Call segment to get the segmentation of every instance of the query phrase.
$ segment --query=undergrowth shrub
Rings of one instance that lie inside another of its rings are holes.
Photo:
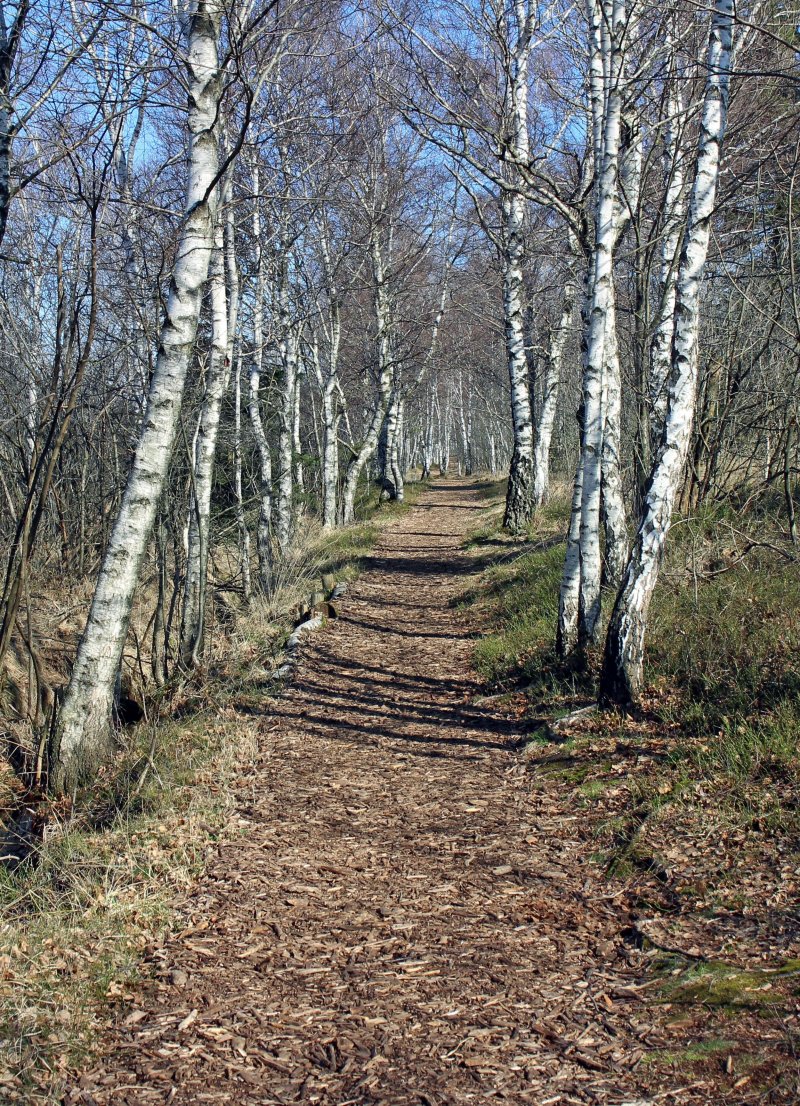
[[[521,555],[507,564],[501,564],[489,570],[484,596],[493,616],[500,619],[503,630],[481,639],[476,648],[475,659],[478,670],[483,677],[493,683],[503,682],[513,676],[531,679],[542,663],[542,652],[547,653],[552,649],[555,623],[558,611],[558,592],[564,555],[564,544],[558,543],[545,549]]]
[[[800,701],[786,700],[768,715],[750,720],[737,720],[725,719],[721,732],[694,752],[695,758],[702,767],[721,768],[727,776],[740,782],[763,778],[797,781],[800,771],[798,760],[798,742],[800,738]]]
[[[739,781],[764,775],[782,776],[795,772],[800,713],[800,574],[780,535],[767,532],[767,521],[755,512],[744,519],[728,504],[713,504],[690,519],[677,521],[671,533],[666,562],[653,600],[646,642],[646,679],[656,696],[653,705],[664,721],[676,724],[684,733],[707,738],[700,756],[706,766]],[[499,510],[472,535],[470,545],[480,550],[496,548],[496,560],[463,599],[480,611],[485,631],[475,650],[475,664],[483,678],[493,686],[524,685],[530,696],[555,699],[564,695],[594,692],[593,657],[585,669],[561,664],[553,653],[569,504],[564,488],[548,506],[534,517],[524,549],[502,535]],[[604,607],[607,614],[614,596],[604,595]]]
[[[484,571],[478,586],[464,597],[464,602],[477,604],[490,631],[478,641],[475,653],[475,665],[481,676],[492,685],[525,684],[530,695],[573,694],[586,687],[587,673],[559,661],[554,650],[561,576],[565,552],[565,537],[569,516],[569,501],[566,487],[557,487],[549,503],[537,512],[530,525],[527,539],[522,547],[502,533],[499,514],[488,520],[473,534],[469,544],[477,548],[485,547],[498,549],[496,563]]]
[[[650,680],[666,679],[681,688],[686,702],[685,723],[695,731],[725,727],[729,720],[768,712],[800,698],[800,622],[795,614],[800,606],[800,581],[796,567],[763,556],[751,557],[701,580],[667,578],[654,598],[647,648],[647,673]]]

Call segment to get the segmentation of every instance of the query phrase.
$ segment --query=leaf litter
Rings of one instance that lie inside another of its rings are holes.
[[[646,955],[625,940],[628,905],[589,858],[580,814],[556,777],[536,779],[518,753],[519,723],[485,700],[471,665],[472,629],[451,602],[477,567],[462,545],[479,505],[474,485],[450,481],[425,492],[416,508],[387,530],[370,564],[341,606],[338,619],[305,642],[294,680],[280,699],[265,702],[258,755],[237,781],[240,838],[223,842],[188,899],[189,927],[150,955],[150,979],[123,1006],[93,1069],[73,1078],[64,1099],[66,1105],[230,1103],[266,1106],[300,1102],[334,1106],[450,1106],[491,1101],[538,1106],[716,1102],[715,1081],[656,1075],[642,1062],[672,1039],[650,1004],[654,981],[645,976]]]

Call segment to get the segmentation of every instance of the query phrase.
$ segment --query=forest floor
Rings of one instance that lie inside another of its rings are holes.
[[[242,715],[242,726],[256,724],[261,735],[253,762],[237,781],[236,834],[225,839],[183,905],[187,926],[149,954],[149,974],[126,998],[91,1070],[73,1078],[66,1104],[318,1103],[324,1106],[452,1106],[490,1101],[555,1106],[570,1104],[731,1103],[754,1101],[726,1057],[705,1070],[664,1068],[646,1062],[655,1052],[691,1043],[680,1023],[671,1028],[656,1002],[661,981],[649,971],[648,954],[632,946],[626,886],[610,879],[587,848],[582,803],[557,774],[537,774],[536,761],[520,755],[524,726],[507,707],[485,697],[472,663],[477,626],[458,600],[492,555],[465,544],[487,506],[477,483],[446,481],[423,493],[415,507],[384,531],[374,555],[331,621],[309,639],[290,687]]]

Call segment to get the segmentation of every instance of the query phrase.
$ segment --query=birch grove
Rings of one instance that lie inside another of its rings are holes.
[[[795,31],[785,13],[765,5],[601,0],[535,6],[527,0],[448,0],[328,5],[302,0],[287,3],[68,5],[56,33],[53,16],[21,0],[0,18],[0,554],[0,662],[28,763],[49,761],[49,785],[64,792],[90,780],[124,737],[123,702],[206,677],[231,610],[269,621],[282,589],[297,586],[307,542],[407,500],[417,480],[504,478],[504,542],[535,541],[540,519],[559,513],[561,583],[552,587],[554,656],[595,686],[602,706],[634,709],[647,684],[647,624],[674,521],[736,497],[762,504],[795,544],[800,340]],[[42,599],[65,580],[76,597],[58,664],[43,664]]]

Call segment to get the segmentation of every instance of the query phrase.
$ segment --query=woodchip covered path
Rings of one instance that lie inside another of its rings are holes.
[[[557,787],[540,787],[518,755],[511,723],[490,708],[471,705],[479,689],[471,665],[472,636],[467,617],[451,604],[476,568],[462,541],[484,505],[474,483],[447,481],[425,492],[417,505],[385,532],[374,559],[340,606],[340,616],[308,641],[293,684],[280,699],[265,702],[260,758],[240,782],[239,814],[247,832],[223,844],[187,904],[193,924],[154,955],[152,977],[119,1016],[100,1064],[72,1084],[65,1102],[108,1104],[203,1103],[439,1106],[492,1101],[535,1104],[622,1103],[633,1099],[644,1009],[619,939],[622,921],[607,888],[585,862],[586,847],[558,803]]]

